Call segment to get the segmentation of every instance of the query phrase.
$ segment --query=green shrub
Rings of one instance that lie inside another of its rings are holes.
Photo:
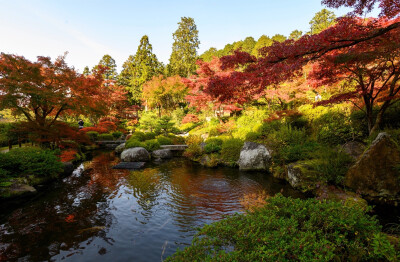
[[[197,127],[203,124],[202,122],[196,122],[198,123],[190,122],[188,123],[183,124],[179,127],[179,131],[180,130],[184,132],[188,132]]]
[[[246,137],[246,141],[250,141],[253,142],[257,140],[261,137],[261,133],[255,132],[251,132],[247,133]]]
[[[182,155],[190,159],[194,160],[198,160],[199,157],[203,154],[203,150],[201,148],[199,144],[192,144],[188,146],[188,147]]]
[[[306,261],[397,261],[395,247],[389,243],[388,239],[384,234],[380,233],[381,229],[376,218],[370,216],[360,208],[345,206],[338,202],[320,201],[316,199],[310,199],[306,200],[287,198],[279,194],[268,199],[264,207],[256,209],[253,213],[241,214],[236,214],[222,220],[202,227],[192,241],[191,245],[183,250],[179,250],[166,261]]]
[[[144,133],[144,140],[149,140],[154,139],[156,138],[156,134],[153,132],[148,132]]]
[[[176,145],[180,145],[185,144],[185,138],[181,136],[177,136],[173,135],[174,136],[169,135],[168,137],[172,140],[172,144]]]
[[[302,144],[302,143],[306,142],[308,137],[305,130],[303,129],[299,129],[292,127],[289,125],[282,125],[279,129],[279,130],[272,132],[268,137],[276,143],[278,147],[282,147],[286,145]]]
[[[200,145],[203,141],[203,140],[200,135],[188,135],[190,136],[186,137],[185,142],[188,146],[193,145]]]
[[[58,176],[62,171],[62,163],[58,159],[54,151],[50,150],[46,150],[35,148],[26,147],[24,148],[17,148],[5,153],[0,154],[0,169],[6,170],[2,174],[15,177],[26,177],[33,176],[37,178],[54,178]]]
[[[276,120],[275,121],[267,122],[263,122],[261,126],[260,127],[260,132],[262,136],[267,136],[276,131],[280,129],[283,124],[280,121]]]
[[[300,144],[291,144],[284,147],[279,151],[279,157],[284,160],[285,164],[298,161],[298,160],[302,160],[309,159],[314,151],[318,148],[319,145],[315,142],[310,141]]]
[[[98,140],[102,141],[109,140],[114,140],[114,136],[111,134],[99,134],[98,136]]]
[[[164,136],[157,136],[157,138],[156,138],[160,145],[172,145],[173,143],[172,139],[169,138]]]
[[[144,148],[149,151],[153,151],[159,149],[160,147],[160,145],[158,141],[156,140],[158,139],[154,139],[150,140],[146,140],[144,143]]]
[[[129,139],[125,144],[125,148],[141,147],[144,147],[144,143],[139,141],[135,139]]]
[[[216,137],[210,137],[212,138],[208,138],[205,142],[207,144],[211,143],[215,144],[219,146],[222,146],[223,142],[223,139]]]
[[[144,132],[136,131],[135,131],[130,138],[130,139],[137,140],[142,142],[146,140],[146,136]]]
[[[221,160],[226,164],[233,166],[237,165],[237,161],[239,160],[240,152],[243,146],[244,142],[240,139],[235,138],[231,138],[224,141],[221,148]]]
[[[119,131],[116,131],[112,133],[112,135],[115,139],[119,139],[122,135],[123,133]]]
[[[309,160],[305,162],[311,169],[317,172],[320,176],[321,180],[325,181],[329,183],[338,185],[342,183],[343,179],[354,160],[350,156],[343,152],[339,150],[334,149],[327,147],[322,147],[316,151],[312,155],[313,159]]]
[[[212,143],[207,143],[204,147],[204,149],[205,153],[209,154],[210,153],[219,152],[221,150],[221,146],[216,143],[210,142]]]

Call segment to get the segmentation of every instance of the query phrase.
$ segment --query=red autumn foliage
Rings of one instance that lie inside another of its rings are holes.
[[[80,132],[82,132],[86,134],[88,132],[93,131],[91,132],[96,132],[100,134],[106,133],[109,131],[105,128],[93,127],[85,127],[81,129],[80,128]]]
[[[318,105],[321,105],[345,101],[350,101],[366,113],[370,133],[373,133],[379,126],[386,110],[400,99],[400,27],[390,31],[383,35],[361,43],[356,46],[331,51],[317,60],[310,76],[311,83],[316,86],[326,85],[337,86],[344,83],[340,88],[337,93],[328,100],[319,102]],[[376,118],[373,114],[373,109],[376,104],[380,106]],[[372,23],[370,21],[358,20],[359,25]],[[385,23],[385,20],[376,21],[372,20],[373,23]]]
[[[196,115],[192,114],[188,114],[182,119],[181,123],[183,124],[190,123],[198,123],[200,121],[198,117]]]
[[[75,222],[75,215],[71,214],[69,215],[65,218],[65,220],[68,224],[69,223]]]
[[[74,160],[76,156],[77,150],[75,149],[70,149],[66,150],[63,150],[60,155],[60,161],[63,162],[69,162]]]
[[[108,121],[103,121],[98,123],[97,128],[102,129],[106,129],[108,133],[109,132],[115,131],[117,130],[117,126],[114,122]]]

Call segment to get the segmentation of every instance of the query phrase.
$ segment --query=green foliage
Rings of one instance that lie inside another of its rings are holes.
[[[169,61],[169,65],[168,70],[169,75],[179,75],[182,77],[186,77],[194,72],[196,68],[197,50],[199,47],[200,42],[198,38],[198,30],[193,18],[187,17],[182,17],[179,23],[179,27],[173,34],[174,42],[172,46],[172,52]]]
[[[135,104],[141,104],[142,92],[142,87],[144,83],[150,80],[154,76],[156,76],[162,73],[164,69],[163,64],[159,62],[156,56],[152,51],[152,45],[150,44],[148,36],[144,35],[141,39],[135,55],[130,55],[128,59],[124,62],[122,71],[118,79],[119,84],[123,85],[128,87],[131,102]]]
[[[228,165],[233,166],[237,165],[237,161],[239,160],[240,152],[243,146],[244,142],[240,139],[234,138],[230,138],[232,139],[226,139],[223,143],[221,149],[221,160]]]
[[[152,132],[145,132],[144,135],[144,140],[146,140],[155,139],[156,137],[156,133]]]
[[[299,144],[290,144],[282,148],[279,153],[279,157],[284,160],[285,164],[289,163],[311,158],[314,152],[319,146],[316,142],[312,141],[306,141],[306,142]]]
[[[244,140],[253,142],[257,140],[261,137],[261,133],[257,132],[249,132],[248,134],[247,132],[246,139]]]
[[[119,139],[121,137],[123,133],[120,131],[116,131],[112,133],[112,135],[115,139]]]
[[[114,140],[114,136],[111,134],[99,134],[97,138],[101,141]]]
[[[130,140],[135,140],[140,141],[142,142],[146,140],[146,136],[144,132],[136,131],[135,131],[129,139]]]
[[[141,147],[145,147],[145,144],[142,142],[141,142],[138,140],[130,138],[125,144],[125,148]]]
[[[26,147],[24,148],[20,148],[14,149],[6,153],[0,153],[0,164],[1,176],[24,177],[28,177],[33,176],[37,178],[54,178],[58,176],[62,171],[62,163],[58,159],[54,151],[35,148]]]
[[[239,138],[243,140],[245,140],[248,133],[253,132],[257,132],[261,131],[262,126],[264,122],[263,121],[264,119],[268,117],[267,111],[254,108],[250,109],[252,110],[247,110],[237,119],[236,124],[237,128],[235,130],[232,134],[235,138]]]
[[[325,181],[332,184],[340,185],[350,166],[353,162],[353,160],[350,156],[343,152],[339,150],[327,147],[321,147],[312,154],[313,159],[304,162],[311,170],[316,171],[319,175],[321,181]]]
[[[206,146],[205,144],[204,150],[207,154],[210,153],[219,152],[221,149],[223,142],[221,139],[215,138],[211,138],[206,141]]]
[[[279,194],[268,199],[266,205],[252,213],[233,215],[223,220],[204,226],[194,238],[191,245],[183,250],[179,250],[166,261],[318,261],[377,261],[382,258],[392,261],[397,259],[394,246],[389,243],[387,237],[380,233],[381,228],[375,218],[367,215],[365,211],[356,207],[347,207],[338,202],[330,202],[311,199],[306,200],[287,198]]]
[[[196,122],[198,123],[190,122],[188,123],[182,124],[179,128],[180,130],[184,132],[188,132],[197,127],[203,124],[202,122]]]
[[[164,116],[160,118],[159,118],[157,122],[156,129],[157,130],[165,134],[176,131],[175,124],[172,119],[172,118],[168,116]]]
[[[310,27],[310,34],[317,34],[321,32],[331,26],[335,24],[336,15],[332,12],[324,8],[321,11],[317,12],[310,22],[309,21]]]
[[[159,149],[160,147],[160,143],[156,140],[158,139],[152,139],[150,140],[146,140],[144,143],[144,148],[149,151],[153,151]]]
[[[141,130],[149,131],[153,132],[157,127],[158,123],[157,122],[158,117],[156,113],[149,111],[147,112],[143,112],[143,113],[139,121],[140,125],[141,126],[139,126]]]
[[[101,66],[106,69],[105,70],[103,74],[102,73],[103,79],[110,80],[116,80],[118,74],[116,68],[117,68],[115,60],[109,55],[107,54],[105,55],[104,55],[97,65],[92,69],[92,72],[95,73],[98,71],[100,66]]]
[[[95,131],[88,131],[87,133],[86,131],[86,136],[88,136],[91,141],[96,141],[98,139],[99,133]]]
[[[156,138],[160,145],[171,145],[173,144],[172,139],[169,138],[164,136],[157,136]]]
[[[289,125],[282,125],[278,130],[274,132],[269,135],[269,138],[273,139],[280,147],[287,145],[301,144],[305,141],[307,141],[307,134],[305,130],[306,129],[298,129],[293,127]]]

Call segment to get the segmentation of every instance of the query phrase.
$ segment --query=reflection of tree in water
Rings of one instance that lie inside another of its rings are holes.
[[[6,222],[0,222],[0,261],[8,261],[23,257],[29,261],[38,261],[49,260],[63,250],[75,250],[66,255],[82,252],[79,244],[83,242],[88,246],[95,237],[99,237],[111,245],[113,240],[106,237],[106,230],[111,224],[113,218],[107,209],[107,199],[109,190],[115,188],[117,174],[113,172],[108,172],[112,175],[107,178],[107,173],[101,173],[111,171],[105,160],[108,156],[101,155],[93,159],[89,176],[68,177],[64,183],[54,186],[40,198],[16,210],[9,215]],[[98,252],[107,252],[103,247]],[[106,190],[102,190],[102,185],[106,186]]]
[[[155,168],[147,168],[143,170],[132,171],[126,179],[129,187],[133,190],[133,195],[137,200],[137,202],[144,211],[150,212],[153,207],[157,204],[156,201],[161,192],[162,186],[160,183],[159,170]]]
[[[115,166],[119,161],[113,153],[104,153],[95,157],[86,167],[90,169],[90,178],[89,185],[94,185],[105,192],[113,192],[118,188],[121,177],[125,177],[129,174],[129,170],[112,169],[112,166]]]

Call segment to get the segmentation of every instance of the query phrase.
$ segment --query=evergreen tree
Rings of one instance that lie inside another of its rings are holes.
[[[119,84],[126,86],[130,94],[130,99],[133,104],[140,104],[142,95],[142,87],[145,82],[149,81],[152,77],[163,73],[163,65],[158,60],[156,56],[152,51],[152,46],[149,42],[149,39],[147,35],[144,35],[141,39],[136,53],[134,56],[130,55],[123,65],[123,70],[122,70],[118,80]]]
[[[82,74],[86,76],[88,76],[90,74],[90,70],[88,66],[85,66],[85,67]]]
[[[183,77],[186,77],[190,75],[194,72],[196,68],[197,50],[199,46],[200,42],[198,38],[198,31],[193,18],[187,17],[182,17],[179,23],[179,28],[174,32],[173,36],[174,42],[172,48],[172,52],[169,61],[168,71],[169,75],[179,75]]]
[[[99,70],[99,66],[102,66],[108,68],[104,71],[103,75],[103,79],[112,80],[116,80],[118,75],[116,69],[116,64],[115,60],[109,55],[107,54],[105,55],[104,55],[97,65],[92,69],[92,72],[97,72],[95,71]]]
[[[218,54],[218,50],[216,48],[212,47],[210,48],[201,55],[200,56],[201,59],[206,62],[210,62],[213,58],[214,57],[219,57]]]
[[[276,34],[271,38],[273,42],[285,42],[283,41],[287,40],[286,36],[280,34]]]
[[[319,13],[318,11],[309,23],[310,25],[310,34],[317,34],[331,26],[335,23],[336,15],[332,12],[326,9],[322,9]]]

